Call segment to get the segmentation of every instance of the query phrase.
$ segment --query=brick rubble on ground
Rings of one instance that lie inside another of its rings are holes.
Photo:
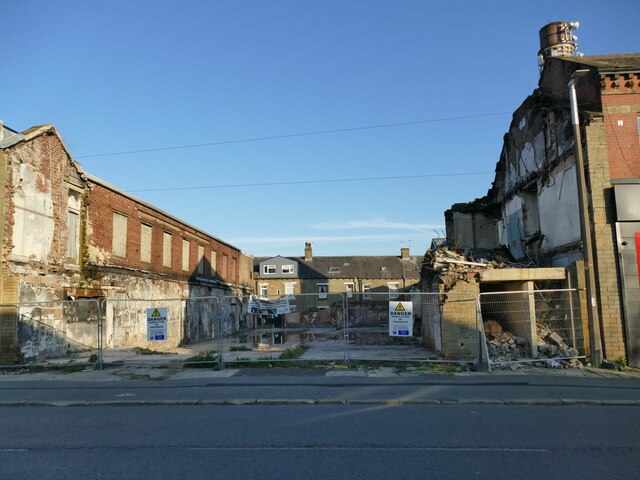
[[[493,320],[486,320],[484,326],[490,361],[497,363],[505,363],[517,361],[530,355],[530,350],[525,338],[514,335],[510,332],[503,330],[499,323]],[[546,361],[547,366],[554,368],[565,368],[569,367],[578,368],[582,365],[577,359],[579,352],[574,348],[567,345],[559,334],[551,329],[545,324],[541,322],[536,322],[536,343],[538,351],[538,358]]]

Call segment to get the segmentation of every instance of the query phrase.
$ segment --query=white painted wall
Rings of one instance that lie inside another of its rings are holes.
[[[540,229],[543,235],[542,250],[545,251],[581,240],[580,230],[578,196],[575,165],[553,174],[548,185],[543,188],[539,196]]]
[[[16,180],[13,202],[15,206],[12,240],[13,246],[12,257],[21,260],[29,259],[34,261],[45,262],[51,250],[54,232],[53,204],[51,190],[51,182],[40,174],[33,171],[32,166],[25,164],[20,164],[16,169],[15,176]]]

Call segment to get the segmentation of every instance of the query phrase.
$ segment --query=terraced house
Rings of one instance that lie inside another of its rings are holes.
[[[418,287],[422,257],[411,256],[409,248],[402,248],[400,256],[313,256],[312,243],[306,243],[304,257],[255,257],[254,265],[255,291],[263,297],[303,294],[314,294],[318,296],[319,306],[323,307],[322,301],[330,294],[343,294],[349,296],[358,293],[365,299],[373,297],[380,298],[379,294],[384,293],[393,298],[400,292],[406,292]]]

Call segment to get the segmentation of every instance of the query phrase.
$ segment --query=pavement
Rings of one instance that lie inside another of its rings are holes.
[[[477,372],[447,366],[409,367],[325,365],[313,368],[241,368],[237,369],[187,368],[180,366],[127,366],[114,363],[99,371],[91,367],[67,373],[59,369],[31,372],[21,369],[0,369],[0,407],[69,407],[173,405],[312,405],[340,404],[377,405],[567,405],[640,407],[640,371],[628,368],[622,371],[588,368],[557,369],[534,367]]]

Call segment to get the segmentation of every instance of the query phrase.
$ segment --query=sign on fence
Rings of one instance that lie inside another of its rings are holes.
[[[402,301],[389,301],[389,336],[398,336],[409,337],[413,336],[413,325],[412,302]]]
[[[249,304],[249,313],[263,315],[276,315],[287,314],[291,312],[288,298],[283,298],[276,300],[262,300],[251,294]]]
[[[167,340],[167,307],[161,307],[159,308],[147,308],[147,337],[149,341],[158,341]]]

